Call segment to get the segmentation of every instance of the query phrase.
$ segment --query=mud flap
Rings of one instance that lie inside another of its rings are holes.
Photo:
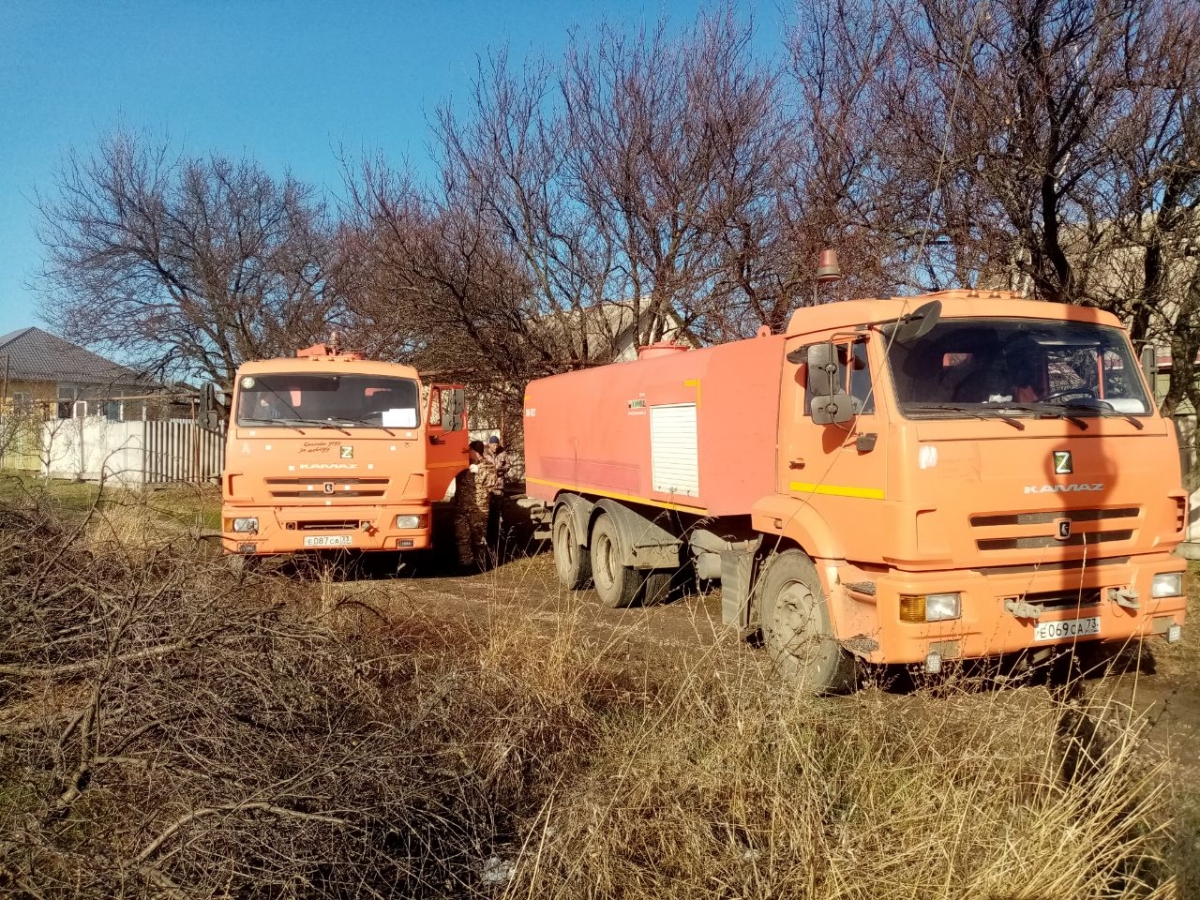
[[[721,562],[722,624],[735,626],[744,632],[751,630],[751,607],[749,601],[753,577],[755,557],[761,541],[756,540],[730,544],[720,551]]]

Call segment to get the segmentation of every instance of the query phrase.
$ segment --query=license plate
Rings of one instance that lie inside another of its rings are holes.
[[[303,541],[304,547],[327,547],[350,546],[352,542],[351,535],[332,535],[328,536],[306,536]]]
[[[1036,625],[1034,639],[1038,641],[1080,637],[1096,636],[1100,634],[1100,617],[1087,617],[1077,619],[1047,622],[1041,622]]]

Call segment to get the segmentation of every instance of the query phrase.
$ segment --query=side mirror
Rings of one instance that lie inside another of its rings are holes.
[[[462,429],[461,417],[465,409],[465,398],[463,389],[459,388],[443,390],[443,401],[444,405],[443,416],[443,427],[445,431],[457,431]]]
[[[1156,347],[1152,343],[1147,343],[1142,346],[1140,357],[1141,367],[1152,392],[1156,389],[1156,377],[1158,372]]]
[[[839,424],[850,420],[856,414],[855,405],[850,395],[843,393],[833,395],[812,397],[811,406],[811,412],[814,424],[821,425]]]
[[[807,388],[811,396],[810,409],[814,423],[820,425],[837,424],[850,420],[856,413],[852,399],[845,391],[840,377],[841,371],[837,349],[832,342],[811,345],[808,349],[806,358],[807,368]]]
[[[834,395],[842,390],[838,377],[839,367],[837,351],[832,343],[813,344],[807,348],[807,388],[810,393],[819,396]]]

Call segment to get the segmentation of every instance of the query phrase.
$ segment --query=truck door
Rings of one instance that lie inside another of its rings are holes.
[[[443,499],[453,479],[468,465],[468,413],[465,401],[465,391],[463,385],[445,384],[433,384],[430,389],[426,412],[427,434],[426,456],[429,482],[429,499],[435,501]]]
[[[786,362],[780,417],[780,491],[810,503],[841,539],[848,553],[861,560],[879,556],[878,549],[885,544],[875,532],[882,521],[882,502],[886,496],[886,457],[885,420],[882,401],[877,397],[877,371],[866,337],[835,337],[841,386],[850,396],[856,414],[847,422],[827,425],[814,424],[804,365]],[[789,342],[789,352],[802,346],[804,341]]]

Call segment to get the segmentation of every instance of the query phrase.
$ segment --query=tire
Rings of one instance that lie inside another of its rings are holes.
[[[399,551],[382,550],[365,553],[360,565],[366,578],[374,580],[388,579],[397,576],[401,563],[401,555]]]
[[[671,596],[674,586],[674,577],[677,570],[650,570],[644,574],[642,600],[642,606],[653,606],[667,601]]]
[[[240,574],[249,574],[261,570],[263,558],[255,555],[237,554],[227,554],[225,558],[230,569],[234,572]]]
[[[556,571],[560,583],[569,590],[580,590],[586,588],[592,579],[591,562],[589,554],[578,539],[575,515],[569,505],[559,505],[555,512],[552,525],[552,547]]]
[[[763,641],[769,655],[782,677],[804,690],[819,694],[842,692],[852,687],[854,680],[854,660],[838,643],[834,634],[817,572],[810,558],[800,550],[787,550],[769,558],[759,588]]]
[[[596,520],[591,533],[591,566],[594,585],[601,602],[605,607],[617,609],[630,607],[635,601],[642,585],[642,580],[638,571],[620,562],[625,556],[625,542],[619,526],[610,514],[604,513]]]

